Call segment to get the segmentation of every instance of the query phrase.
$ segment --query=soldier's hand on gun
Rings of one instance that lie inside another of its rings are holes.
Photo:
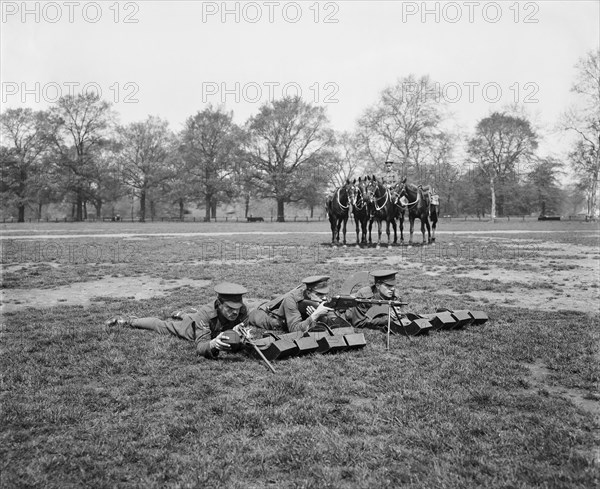
[[[310,315],[313,320],[315,320],[333,310],[332,308],[326,306],[324,302],[323,302],[319,304],[317,308],[313,310],[313,311]],[[309,310],[307,307],[307,311]]]
[[[218,336],[210,341],[210,348],[214,350],[214,349],[222,351],[229,351],[231,350],[231,346],[223,341],[221,340],[225,339],[225,340],[229,339],[225,333],[221,332]]]

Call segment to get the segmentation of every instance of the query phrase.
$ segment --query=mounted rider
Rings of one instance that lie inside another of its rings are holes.
[[[384,164],[385,170],[381,177],[381,180],[387,188],[391,190],[400,181],[399,177],[397,173],[393,167],[395,163],[391,160],[387,160]]]

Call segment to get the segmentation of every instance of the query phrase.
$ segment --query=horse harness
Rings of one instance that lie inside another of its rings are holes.
[[[341,208],[345,210],[346,208],[347,210],[350,205],[350,202],[345,206],[341,203],[339,195],[341,191],[342,188],[345,188],[343,187],[339,187],[336,192],[336,196],[338,204]]]
[[[375,200],[375,211],[379,211],[385,207],[390,197],[390,191],[387,187],[383,187],[385,188],[385,199],[384,203],[380,206],[378,208],[377,202],[383,197],[376,197]],[[373,192],[373,197],[375,197],[375,195]]]

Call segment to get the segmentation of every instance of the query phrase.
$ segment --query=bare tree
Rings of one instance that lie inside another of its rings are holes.
[[[575,133],[577,138],[569,157],[573,168],[586,195],[588,216],[596,216],[598,212],[598,183],[600,175],[600,48],[589,52],[579,60],[576,66],[577,72],[577,79],[571,90],[579,95],[579,104],[568,111],[563,118],[563,128]]]
[[[20,108],[16,109],[9,109],[0,115],[0,132],[6,145],[0,155],[2,179],[0,189],[2,193],[2,199],[5,204],[9,201],[17,207],[18,217],[18,222],[24,222],[26,206],[35,202],[38,191],[43,185],[44,175],[44,156],[48,153],[51,143],[49,136],[50,132],[47,112],[41,111],[35,112],[28,108]]]
[[[361,144],[360,137],[356,134],[352,134],[344,131],[337,139],[336,149],[340,156],[332,160],[333,166],[329,183],[331,187],[337,188],[343,185],[348,180],[362,175],[366,172],[365,163],[366,158],[365,149]]]
[[[529,159],[537,147],[537,136],[534,132],[529,121],[521,117],[496,112],[478,122],[475,135],[468,142],[468,153],[472,161],[487,177],[489,182],[491,195],[491,218],[495,219],[497,207],[502,215],[504,210],[502,194],[499,204],[497,200],[498,187],[503,189],[508,176],[512,175],[518,163]]]
[[[527,209],[534,209],[542,214],[559,212],[561,208],[561,203],[563,195],[558,178],[562,172],[563,164],[555,158],[551,157],[547,157],[535,161],[531,170],[527,175],[524,197]]]
[[[439,85],[430,80],[427,75],[417,79],[413,74],[401,79],[395,85],[387,87],[382,91],[379,101],[372,107],[368,108],[360,119],[361,139],[371,163],[377,168],[386,160],[394,160],[400,163],[402,174],[413,173],[420,181],[421,173],[421,165],[427,161],[432,138],[439,133],[439,125],[443,118],[443,105],[439,90]]]
[[[67,170],[68,178],[67,182],[69,190],[74,192],[75,218],[78,222],[84,219],[84,208],[86,200],[86,190],[89,186],[90,177],[95,171],[96,157],[100,149],[109,142],[109,134],[114,122],[114,116],[109,103],[102,100],[96,93],[74,95],[67,95],[60,98],[56,104],[50,109],[54,126],[54,133],[53,138],[59,164]]]
[[[172,176],[172,171],[169,161],[174,151],[174,136],[168,127],[168,122],[154,116],[149,116],[145,121],[132,123],[127,126],[119,128],[118,132],[119,150],[118,159],[120,163],[123,182],[138,194],[140,203],[140,221],[144,222],[146,218],[146,204],[150,192]]]
[[[456,163],[454,158],[454,154],[456,143],[456,137],[446,132],[440,132],[430,138],[429,144],[430,162],[422,167],[422,177],[420,181],[425,184],[429,184],[433,186],[439,195],[440,199],[442,212],[451,212],[452,204],[452,197],[455,201],[455,206],[458,211],[460,194],[456,191],[456,185],[461,175],[461,170]]]
[[[205,220],[208,221],[215,216],[216,208],[219,198],[225,198],[232,193],[236,173],[242,158],[242,148],[244,141],[244,135],[242,131],[233,121],[233,113],[209,106],[208,108],[187,119],[184,129],[180,135],[180,153],[185,163],[185,178],[194,182],[196,195],[196,200],[205,202]]]
[[[259,113],[248,121],[247,126],[249,134],[248,151],[251,164],[258,172],[254,181],[257,188],[262,196],[275,199],[277,203],[277,221],[281,222],[285,221],[284,207],[285,203],[303,200],[303,175],[308,175],[320,165],[326,165],[322,157],[334,143],[333,131],[328,128],[329,122],[323,107],[314,106],[297,97],[286,97],[265,104],[260,108]]]

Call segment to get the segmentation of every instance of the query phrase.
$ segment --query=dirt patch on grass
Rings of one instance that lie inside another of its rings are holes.
[[[1,299],[0,312],[4,313],[18,311],[28,307],[39,308],[53,307],[59,305],[79,305],[88,306],[93,301],[101,301],[101,298],[125,298],[133,300],[139,300],[166,295],[175,289],[184,286],[197,287],[201,288],[208,286],[212,282],[205,280],[195,280],[187,278],[167,280],[145,276],[138,277],[105,277],[92,282],[78,282],[73,284],[52,289],[3,289]]]
[[[529,371],[528,381],[534,389],[536,389],[542,393],[562,398],[568,400],[581,409],[594,415],[600,418],[600,399],[592,399],[589,394],[581,390],[559,386],[550,385],[548,381],[553,372],[545,366],[540,360],[532,364],[523,364]]]

